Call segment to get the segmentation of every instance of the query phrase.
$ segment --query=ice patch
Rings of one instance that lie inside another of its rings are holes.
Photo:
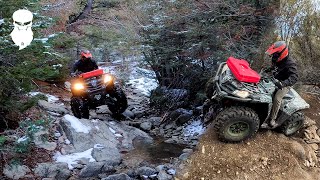
[[[56,153],[53,157],[56,162],[63,162],[68,164],[69,169],[73,169],[74,167],[73,168],[72,164],[79,164],[77,163],[80,159],[84,158],[89,159],[89,162],[93,162],[97,161],[91,156],[93,148],[91,148],[83,152],[70,154],[68,155],[63,155],[59,152],[56,152]]]
[[[188,125],[185,127],[183,132],[185,137],[192,136],[196,133],[198,133],[200,135],[204,133],[205,129],[205,128],[201,120],[197,120],[193,121],[190,125]]]
[[[114,135],[116,132],[113,128],[109,127],[109,129]]]
[[[91,129],[91,128],[86,126],[79,121],[78,118],[75,117],[67,114],[67,115],[64,116],[65,119],[70,122],[71,125],[73,129],[75,129],[76,132],[89,133]]]
[[[17,140],[17,143],[20,143],[25,141],[29,139],[28,138],[27,136],[23,136]]]

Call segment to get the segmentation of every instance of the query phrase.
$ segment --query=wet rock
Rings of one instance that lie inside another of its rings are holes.
[[[71,173],[68,167],[67,163],[41,163],[39,164],[38,164],[34,171],[36,175],[41,177],[44,178],[53,178],[61,180],[67,179],[70,177]]]
[[[121,156],[118,149],[114,148],[106,147],[102,147],[104,148],[93,148],[92,155],[93,158],[97,161],[99,162],[104,161],[109,165],[116,166],[120,164],[121,162]]]
[[[103,180],[131,180],[131,178],[126,174],[123,173],[119,174],[111,175],[107,177],[102,179]]]
[[[48,102],[44,100],[39,100],[38,103],[39,107],[40,107],[48,111],[49,111],[61,114],[67,114],[68,112],[68,110],[61,106],[51,103]]]
[[[3,170],[3,174],[7,177],[11,179],[19,179],[23,177],[28,173],[31,172],[29,168],[27,166],[23,165],[22,166],[20,165],[10,165],[6,164]]]
[[[136,174],[141,176],[146,175],[144,176],[149,176],[155,174],[156,172],[156,170],[152,168],[144,166],[145,167],[141,167],[136,170]]]
[[[134,114],[136,118],[140,118],[146,115],[146,111],[145,110],[135,109],[131,111],[134,113]]]
[[[79,177],[81,178],[94,177],[99,175],[97,174],[100,174],[105,163],[103,162],[92,162],[90,163],[80,171]]]
[[[159,172],[163,170],[165,170],[166,166],[164,165],[159,165],[154,169],[158,172]]]
[[[178,120],[176,120],[178,125],[182,125],[189,121],[192,117],[192,114],[184,114],[180,115],[177,119]]]
[[[123,115],[132,119],[136,118],[135,117],[135,114],[131,111],[127,109],[128,110],[126,110],[122,113]]]
[[[167,174],[166,171],[160,171],[158,175],[158,180],[169,180],[173,179],[172,175]]]
[[[183,161],[187,160],[190,155],[189,153],[184,153],[180,155],[179,158],[179,159]]]
[[[152,126],[151,122],[144,122],[140,124],[140,128],[146,131],[150,131],[152,127]]]

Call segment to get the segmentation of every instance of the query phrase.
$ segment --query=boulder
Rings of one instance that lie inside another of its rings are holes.
[[[122,174],[117,174],[111,175],[107,177],[102,179],[103,180],[131,180],[131,179],[127,174],[121,173]]]
[[[161,170],[158,175],[158,177],[157,175],[158,180],[169,180],[173,179],[172,175],[167,174],[166,171],[162,170]]]
[[[90,163],[80,171],[79,177],[81,178],[94,177],[99,175],[97,174],[100,174],[105,163],[103,162],[92,162]]]
[[[3,174],[7,177],[11,179],[19,179],[25,176],[27,173],[31,172],[29,168],[27,166],[23,165],[10,165],[6,164],[3,170]]]
[[[68,112],[68,111],[65,107],[54,104],[44,100],[39,100],[38,103],[39,107],[40,107],[48,111],[49,111],[61,114],[67,114]]]
[[[115,166],[119,165],[121,162],[121,157],[119,151],[117,149],[108,147],[105,147],[101,148],[94,148],[92,152],[92,156],[95,160],[99,162],[102,161],[106,162],[108,165]]]
[[[156,173],[156,170],[152,168],[144,166],[145,167],[141,167],[136,170],[136,174],[142,176],[150,176]]]
[[[184,153],[180,155],[179,158],[179,159],[183,161],[187,160],[190,155],[189,153]]]
[[[41,177],[44,178],[52,178],[62,180],[67,179],[70,177],[71,173],[69,169],[68,168],[68,164],[66,163],[41,163],[39,164],[38,164],[34,171],[36,175]]]
[[[162,120],[162,118],[160,117],[150,117],[149,120],[153,125],[154,126],[159,126],[161,124]]]
[[[133,140],[137,138],[147,142],[152,142],[152,138],[146,133],[137,128],[126,125],[123,123],[111,121],[111,122],[96,120],[78,119],[74,117],[69,115],[65,115],[63,119],[59,122],[64,131],[67,138],[71,143],[74,147],[74,151],[71,153],[78,152],[83,152],[84,149],[88,149],[92,148],[99,143],[99,148],[107,148],[109,152],[102,150],[98,150],[94,149],[94,156],[102,161],[106,161],[109,160],[113,161],[119,157],[119,153],[118,148],[124,150],[128,151],[133,149]],[[72,120],[72,124],[70,121],[70,116]],[[108,153],[105,156],[104,153]]]
[[[141,129],[146,131],[150,131],[152,127],[152,123],[150,122],[144,122],[140,124],[140,127]]]
[[[122,114],[127,117],[131,119],[134,119],[135,118],[135,114],[131,111],[127,109],[122,113]]]

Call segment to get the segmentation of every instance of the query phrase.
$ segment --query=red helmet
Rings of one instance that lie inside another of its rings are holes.
[[[275,62],[279,62],[288,56],[289,52],[288,48],[285,42],[286,41],[277,41],[279,42],[275,42],[273,45],[272,44],[266,52],[269,56],[272,56],[272,61]]]
[[[92,53],[91,55],[90,51],[86,50],[82,50],[84,51],[81,51],[81,58],[92,58]]]

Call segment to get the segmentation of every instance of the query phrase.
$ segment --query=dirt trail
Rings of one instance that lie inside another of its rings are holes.
[[[197,150],[186,163],[184,168],[179,175],[179,179],[203,179],[207,180],[220,179],[218,180],[227,179],[280,179],[305,179],[320,179],[320,169],[318,168],[305,166],[306,162],[311,159],[317,161],[317,159],[312,152],[312,148],[299,138],[289,138],[281,134],[269,131],[260,132],[253,138],[245,142],[238,144],[229,144],[218,141],[212,128],[209,128],[206,133],[201,139]]]

